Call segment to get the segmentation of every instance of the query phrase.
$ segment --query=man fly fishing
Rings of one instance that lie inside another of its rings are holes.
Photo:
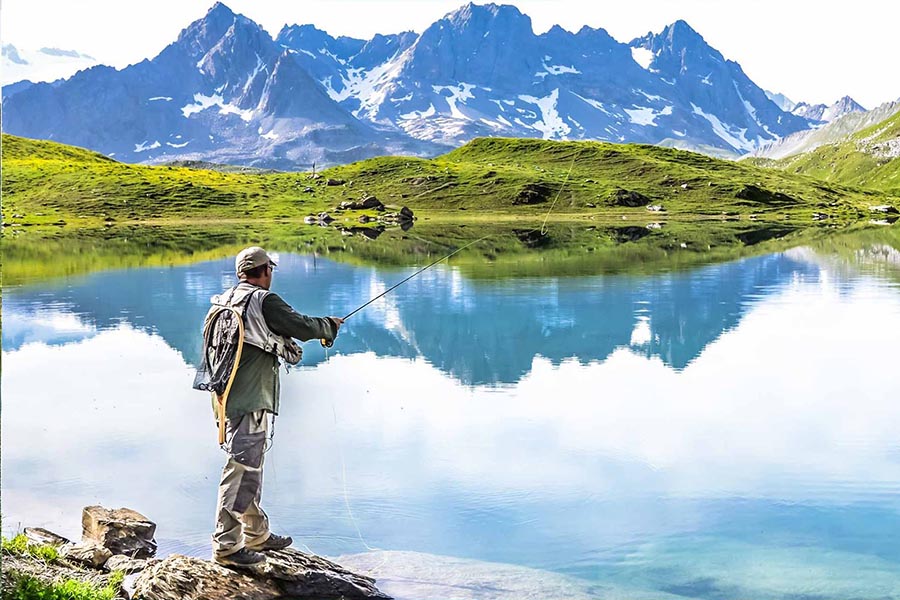
[[[239,283],[213,299],[204,324],[203,363],[193,387],[213,392],[213,402],[220,428],[220,443],[228,455],[218,490],[216,528],[213,537],[213,559],[222,565],[247,566],[264,562],[264,551],[282,549],[292,544],[292,537],[274,534],[270,530],[267,515],[260,506],[264,455],[274,420],[279,410],[279,360],[292,364],[299,362],[302,352],[292,338],[304,341],[319,339],[325,344],[333,342],[343,321],[340,317],[309,317],[298,313],[270,289],[276,264],[261,247],[249,247],[237,254],[234,264]]]

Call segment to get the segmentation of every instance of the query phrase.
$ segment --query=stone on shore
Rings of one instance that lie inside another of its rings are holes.
[[[103,565],[112,555],[111,551],[95,542],[89,541],[65,545],[60,548],[59,555],[67,560],[76,562],[92,568],[96,569]]]
[[[25,527],[24,533],[29,543],[41,545],[47,545],[59,548],[58,547],[71,543],[71,541],[61,536],[43,528],[33,527]]]
[[[148,558],[155,555],[157,546],[154,536],[156,525],[146,517],[135,511],[127,508],[109,509],[99,506],[88,506],[83,509],[82,522],[84,543],[92,541],[106,548],[113,554],[121,554],[134,558]]]
[[[374,579],[353,573],[331,561],[288,548],[284,550],[266,553],[266,563],[246,568],[226,568],[213,562],[175,554],[145,569],[136,580],[134,596],[148,600],[211,600],[241,598],[248,600],[265,600],[288,597],[299,600],[306,599],[312,600],[365,599],[386,600],[390,598],[376,588]]]

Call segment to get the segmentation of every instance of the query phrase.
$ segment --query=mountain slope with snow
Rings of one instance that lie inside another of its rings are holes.
[[[811,126],[811,121],[783,111],[733,61],[727,60],[683,20],[627,44],[616,41],[605,30],[584,27],[574,34],[557,26],[542,34],[535,34],[529,17],[513,6],[468,4],[438,20],[419,35],[409,32],[364,39],[333,37],[311,25],[285,26],[274,39],[255,23],[217,2],[204,18],[193,23],[156,57],[120,70],[97,66],[56,84],[5,89],[3,130],[17,135],[55,140],[94,149],[128,162],[202,160],[290,169],[344,162],[384,153],[433,155],[477,137],[528,137],[558,140],[592,140],[647,143],[702,151],[716,156],[734,157]]]

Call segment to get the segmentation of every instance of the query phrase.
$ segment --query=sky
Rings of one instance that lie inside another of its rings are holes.
[[[847,94],[868,108],[900,98],[900,78],[896,64],[896,25],[900,20],[900,6],[893,0],[862,0],[836,5],[814,0],[598,0],[505,0],[532,18],[535,33],[542,33],[556,23],[573,32],[585,25],[604,28],[616,39],[624,43],[683,18],[727,58],[739,62],[750,78],[765,89],[786,94],[791,100],[828,104]],[[215,0],[0,0],[0,40],[25,50],[53,47],[90,54],[101,62],[119,68],[154,56],[175,39],[183,28],[206,13]],[[466,2],[456,0],[225,0],[225,5],[262,25],[274,37],[284,24],[313,24],[334,36],[343,35],[367,39],[373,35],[423,30],[429,25]]]

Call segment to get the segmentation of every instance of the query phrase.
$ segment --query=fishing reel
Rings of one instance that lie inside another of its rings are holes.
[[[327,349],[333,347],[334,341],[332,340],[327,340],[323,338],[324,339],[320,339],[320,343],[322,347]]]

